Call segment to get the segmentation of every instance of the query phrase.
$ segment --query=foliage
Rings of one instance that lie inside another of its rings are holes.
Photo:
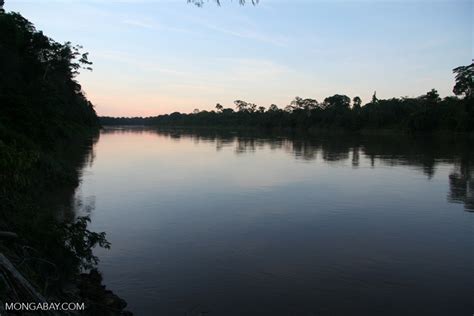
[[[87,229],[87,225],[90,220],[86,215],[82,217],[78,217],[75,222],[69,223],[62,223],[57,226],[59,233],[58,235],[63,239],[59,241],[61,245],[65,244],[65,248],[69,253],[69,254],[75,258],[79,264],[80,268],[88,269],[93,268],[94,265],[98,263],[98,258],[92,253],[92,249],[97,246],[109,249],[111,244],[105,239],[105,233],[100,233],[92,232]]]
[[[0,230],[15,231],[21,238],[14,244],[7,244],[0,240],[0,251],[7,253],[13,258],[23,258],[22,271],[39,285],[48,281],[43,278],[34,262],[48,262],[59,270],[58,285],[78,273],[81,268],[89,267],[97,261],[91,252],[94,246],[109,246],[103,235],[87,231],[87,218],[80,218],[67,224],[58,222],[58,208],[48,198],[59,187],[71,197],[79,178],[78,170],[87,159],[93,140],[99,129],[99,122],[92,104],[87,100],[76,78],[82,69],[91,70],[87,53],[81,53],[81,46],[74,46],[68,42],[61,44],[47,37],[20,14],[0,12]],[[34,249],[35,255],[26,260],[24,249]]]
[[[474,63],[469,64],[471,65],[457,67],[452,71],[456,74],[455,77],[456,83],[453,89],[453,93],[456,95],[463,95],[467,98],[472,99],[474,95]]]
[[[9,131],[15,131],[20,134],[27,130],[29,139],[44,145],[54,145],[55,139],[74,133],[74,129],[82,126],[98,128],[97,117],[92,105],[83,94],[80,84],[74,79],[82,68],[90,69],[91,62],[87,60],[87,53],[80,53],[80,46],[73,46],[68,42],[60,44],[45,36],[41,31],[37,31],[30,22],[17,13],[0,13],[0,101],[1,107],[0,126]]]
[[[145,125],[168,126],[206,126],[249,127],[308,130],[313,129],[339,129],[353,131],[364,129],[390,129],[405,132],[430,132],[439,131],[470,132],[474,130],[474,110],[468,88],[458,88],[464,91],[464,98],[452,97],[440,98],[438,92],[434,89],[417,98],[404,98],[378,99],[375,92],[372,101],[362,106],[362,100],[357,95],[352,101],[348,96],[339,94],[328,97],[321,103],[314,99],[297,97],[282,109],[273,103],[267,110],[261,106],[241,100],[234,101],[235,111],[231,108],[224,108],[222,104],[217,104],[216,111],[196,111],[190,114],[176,113],[143,118],[139,117],[125,118],[101,117],[101,123],[105,125]],[[456,85],[465,78],[465,73],[461,79],[456,79]],[[460,86],[467,87],[465,82]],[[463,73],[468,70],[461,70],[457,69]]]

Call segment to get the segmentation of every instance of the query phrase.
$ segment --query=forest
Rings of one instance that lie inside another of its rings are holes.
[[[99,117],[102,125],[131,125],[211,127],[254,127],[268,129],[287,129],[310,130],[318,129],[351,131],[370,130],[390,130],[406,132],[429,132],[440,131],[471,132],[474,128],[473,82],[474,72],[474,64],[469,65],[457,67],[453,71],[455,75],[454,95],[441,99],[435,88],[416,98],[402,97],[404,98],[378,99],[375,92],[370,102],[363,105],[359,96],[351,98],[346,95],[338,94],[325,98],[321,103],[314,99],[297,97],[286,106],[281,108],[272,103],[268,108],[240,100],[234,101],[235,108],[226,108],[218,103],[212,111],[201,111],[197,109],[188,114],[176,112],[169,114],[147,117]]]
[[[72,299],[63,289],[67,284],[81,287],[79,280],[89,277],[82,270],[95,267],[97,260],[92,251],[95,246],[110,247],[103,233],[95,233],[87,229],[89,218],[77,216],[69,210],[72,204],[73,193],[79,182],[79,170],[90,158],[92,146],[98,135],[100,124],[92,103],[85,96],[76,78],[81,70],[89,70],[91,66],[87,53],[81,52],[81,47],[67,43],[59,43],[46,36],[19,13],[7,13],[0,7],[0,256],[0,296],[1,300],[36,302],[41,298]],[[15,277],[12,266],[26,279]],[[89,295],[81,289],[82,302]],[[103,297],[103,289],[94,293]],[[32,286],[26,285],[24,279]]]
[[[175,127],[214,127],[311,130],[318,129],[355,131],[384,129],[411,132],[451,131],[456,132],[472,132],[474,128],[473,84],[474,64],[458,67],[453,70],[455,76],[454,95],[442,99],[434,89],[417,98],[378,99],[375,92],[370,102],[364,104],[360,98],[337,94],[318,101],[314,99],[296,97],[289,105],[282,107],[273,104],[267,108],[241,100],[234,101],[235,108],[229,108],[217,103],[213,111],[194,111],[188,114],[176,112],[152,117],[97,117],[93,104],[87,99],[77,79],[79,71],[90,71],[92,65],[82,47],[69,42],[59,43],[45,35],[19,13],[7,13],[0,9],[0,254],[5,255],[42,294],[48,297],[62,297],[64,285],[78,278],[83,270],[95,267],[97,260],[92,251],[95,246],[109,247],[105,234],[92,232],[87,229],[88,218],[67,214],[58,215],[51,201],[59,196],[56,191],[59,186],[67,198],[56,204],[71,207],[73,194],[79,182],[79,171],[93,156],[91,150],[102,125],[141,125]],[[9,279],[1,279],[0,284],[0,297],[14,299],[11,295],[23,295]],[[116,299],[114,309],[122,309],[125,304]],[[104,294],[95,292],[95,296]]]

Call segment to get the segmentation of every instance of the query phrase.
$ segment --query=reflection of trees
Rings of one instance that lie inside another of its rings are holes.
[[[356,146],[352,148],[352,165],[353,167],[357,167],[359,166],[360,154],[360,148],[357,146]]]
[[[225,147],[232,146],[233,142],[233,139],[225,138],[216,138],[215,142],[216,144],[216,150],[219,151],[223,149]]]
[[[288,151],[292,152],[295,158],[300,158],[306,160],[315,160],[320,149],[320,147],[316,144],[312,143],[308,141],[300,140],[293,140],[288,142],[286,147]]]
[[[448,198],[450,201],[457,202],[462,202],[467,210],[474,212],[474,180],[471,174],[472,171],[471,162],[467,157],[463,157],[459,163],[455,165],[454,171],[450,174],[449,178],[450,190]]]
[[[330,140],[322,143],[322,156],[323,160],[329,162],[346,161],[349,157],[351,144],[349,143],[340,142],[337,140]]]
[[[75,211],[80,210],[89,210],[89,211],[94,208],[94,201],[90,201],[85,205],[79,205],[76,203],[82,203],[85,201],[79,201],[75,195],[77,182],[72,185],[63,185],[52,190],[44,191],[36,202],[41,208],[48,209],[52,209],[57,210],[56,215],[58,219],[68,222],[73,221],[79,214]],[[95,156],[94,146],[97,142],[99,138],[99,133],[89,138],[78,140],[69,144],[63,154],[57,153],[55,154],[60,155],[60,161],[64,164],[74,169],[78,174],[74,176],[79,180],[83,171],[86,166],[92,166]]]
[[[238,137],[240,138],[236,138],[235,143],[236,143],[235,148],[235,153],[238,154],[246,153],[251,152],[255,152],[256,146],[256,144],[255,139],[249,138],[242,138]]]
[[[453,163],[461,162],[450,176],[450,190],[449,201],[460,201],[465,203],[467,209],[474,209],[474,186],[470,171],[470,158],[469,151],[472,146],[472,140],[448,139],[442,139],[431,137],[385,136],[340,135],[330,136],[306,137],[247,131],[233,132],[224,130],[184,129],[155,129],[147,127],[138,128],[134,127],[133,132],[151,132],[179,141],[187,139],[196,142],[213,143],[218,151],[225,147],[234,147],[235,154],[246,154],[266,149],[273,150],[281,150],[290,154],[296,159],[308,161],[313,161],[319,158],[326,162],[350,162],[353,167],[358,167],[365,160],[373,167],[379,164],[394,166],[406,165],[417,169],[429,178],[434,176],[438,162]],[[131,132],[126,128],[102,131],[108,133],[118,133]]]
[[[9,259],[21,273],[34,282],[46,297],[59,294],[58,290],[67,282],[73,281],[84,268],[92,267],[97,259],[92,252],[95,245],[108,246],[102,234],[93,233],[87,229],[87,221],[86,217],[78,218],[74,206],[74,193],[81,177],[81,173],[85,166],[92,163],[94,158],[93,147],[97,140],[97,134],[92,137],[81,137],[69,138],[67,142],[43,152],[34,152],[37,159],[29,169],[22,169],[22,182],[11,182],[9,178],[0,178],[1,191],[6,195],[0,195],[1,205],[0,230],[15,232],[20,238],[0,244],[1,252],[7,254]],[[7,286],[1,294],[16,300],[31,296],[14,286]],[[83,208],[94,208],[93,199]],[[17,161],[8,165],[15,170]],[[19,158],[30,157],[20,152]],[[16,284],[11,279],[8,284]]]

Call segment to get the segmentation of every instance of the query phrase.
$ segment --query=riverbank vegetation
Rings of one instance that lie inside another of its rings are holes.
[[[366,130],[391,130],[407,132],[430,132],[439,131],[472,132],[474,128],[474,100],[473,96],[474,86],[473,80],[474,72],[474,64],[454,68],[456,82],[453,91],[456,96],[451,96],[441,99],[435,88],[421,96],[414,98],[409,97],[385,99],[378,99],[375,92],[371,101],[363,105],[360,97],[356,96],[351,99],[349,96],[338,94],[326,98],[321,102],[314,99],[297,97],[288,105],[282,108],[274,104],[267,108],[241,100],[234,101],[235,108],[227,108],[220,104],[215,105],[215,110],[209,111],[202,111],[196,110],[190,114],[176,112],[152,117],[100,117],[102,125],[133,125],[231,127],[254,127],[270,129],[291,129],[308,130],[317,129],[355,131]]]
[[[92,232],[87,229],[88,217],[78,217],[71,211],[74,191],[79,181],[79,170],[91,157],[91,148],[98,134],[100,125],[92,103],[87,100],[76,78],[81,69],[90,69],[91,64],[86,53],[81,53],[81,46],[74,46],[70,43],[59,43],[46,36],[18,13],[7,13],[0,9],[0,214],[0,250],[26,278],[42,296],[48,298],[64,296],[64,286],[75,282],[83,268],[92,268],[98,260],[91,250],[96,246],[109,247],[104,234]],[[19,301],[32,301],[31,297],[24,293],[14,277],[0,268],[0,296],[2,300]]]

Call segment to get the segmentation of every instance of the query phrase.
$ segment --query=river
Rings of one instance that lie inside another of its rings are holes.
[[[76,213],[91,215],[90,230],[106,232],[112,249],[96,249],[106,286],[126,300],[135,315],[471,315],[474,311],[474,159],[472,142],[459,137],[440,140],[431,137],[371,136],[346,135],[305,137],[210,131],[157,130],[138,128],[105,128],[93,149],[93,159],[83,168],[81,183],[75,194]]]

